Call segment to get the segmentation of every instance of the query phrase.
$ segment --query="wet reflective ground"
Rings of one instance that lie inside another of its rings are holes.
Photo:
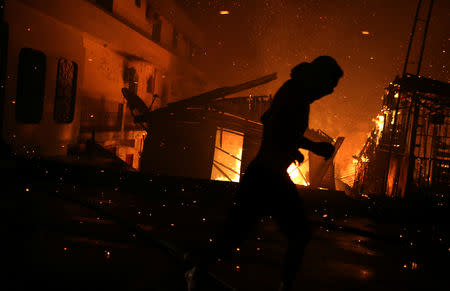
[[[7,290],[31,290],[38,287],[49,290],[184,290],[184,266],[180,260],[185,251],[208,247],[214,243],[214,231],[222,224],[236,188],[236,184],[163,177],[144,177],[135,173],[121,173],[110,170],[41,161],[31,162],[12,160],[2,162],[1,170],[6,182],[2,194],[2,227],[6,234],[2,247],[7,257],[8,273]],[[432,208],[432,216],[427,211],[403,207],[395,202],[380,201],[375,197],[367,197],[360,200],[350,199],[340,192],[299,190],[304,199],[314,228],[314,237],[307,249],[301,272],[297,275],[296,290],[449,290],[450,248],[448,237],[448,208]],[[270,217],[266,217],[250,235],[248,240],[236,251],[230,261],[219,262],[212,270],[217,276],[239,290],[276,290],[286,241],[278,232]],[[219,284],[212,282],[210,290],[226,290]]]

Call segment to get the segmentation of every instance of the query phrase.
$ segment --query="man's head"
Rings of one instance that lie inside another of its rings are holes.
[[[343,75],[343,71],[337,63],[336,60],[329,56],[319,56],[310,63],[305,62],[298,65],[291,70],[291,78],[302,83],[309,92],[313,99],[312,101],[319,99],[324,96],[332,93],[339,80]]]

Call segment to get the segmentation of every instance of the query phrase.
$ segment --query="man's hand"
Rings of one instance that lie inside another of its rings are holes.
[[[295,152],[290,153],[290,157],[292,162],[297,161],[299,165],[300,164],[304,161],[304,155],[298,150],[293,151]]]
[[[301,152],[297,150],[296,152],[295,159],[298,163],[299,164],[301,164],[304,160],[304,156]]]
[[[318,142],[316,143],[315,143],[312,149],[312,152],[325,158],[325,160],[328,160],[333,155],[335,148],[332,144],[325,142]]]

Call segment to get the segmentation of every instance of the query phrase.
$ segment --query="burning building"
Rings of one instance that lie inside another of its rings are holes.
[[[205,76],[197,69],[195,65],[204,53],[204,37],[200,31],[174,1],[80,0],[57,1],[53,0],[32,1],[24,0],[10,0],[2,4],[2,70],[7,73],[6,88],[2,97],[2,137],[16,153],[52,157],[83,152],[87,140],[95,139],[96,144],[118,156],[132,167],[137,168],[146,132],[136,125],[125,105],[125,101],[120,90],[125,87],[140,95],[147,106],[159,108],[187,96],[203,91],[207,85]]]
[[[386,88],[386,92],[383,97],[383,105],[381,113],[377,116],[375,129],[371,132],[367,141],[358,156],[354,157],[357,163],[354,190],[358,193],[386,194],[387,196],[402,197],[416,193],[447,193],[450,182],[450,135],[448,128],[450,121],[450,84],[421,76],[420,72],[428,29],[433,5],[433,0],[418,3],[403,70],[402,77],[398,77]]]
[[[404,197],[405,193],[447,191],[450,179],[449,171],[450,163],[450,133],[448,129],[450,122],[449,108],[450,104],[450,84],[412,75],[407,75],[403,78],[398,78],[389,85],[383,98],[383,109],[376,119],[376,126],[373,130],[359,155],[355,157],[357,161],[357,169],[354,189],[360,193],[385,193],[389,196]]]
[[[56,1],[11,0],[2,6],[2,27],[6,41],[2,45],[2,65],[7,77],[3,100],[1,135],[16,154],[46,157],[87,156],[88,162],[94,157],[113,159],[143,172],[237,182],[246,167],[256,154],[262,134],[262,126],[259,119],[271,103],[271,96],[224,98],[230,95],[272,80],[277,76],[271,75],[235,86],[221,88],[201,94],[209,86],[206,77],[196,66],[204,54],[205,39],[200,31],[173,0],[126,1],[122,0],[78,0]],[[334,168],[332,160],[326,162],[310,153],[302,165],[291,165],[288,171],[297,184],[334,188]],[[342,143],[342,139],[335,140],[321,131],[308,130],[306,134],[314,140]],[[136,98],[131,101],[121,94],[122,88]],[[149,112],[140,117],[135,110]]]

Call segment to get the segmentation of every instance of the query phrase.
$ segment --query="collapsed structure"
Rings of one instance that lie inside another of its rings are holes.
[[[135,117],[135,121],[147,130],[148,134],[143,149],[140,166],[140,170],[146,173],[238,182],[241,176],[252,159],[256,156],[261,141],[263,126],[259,119],[272,103],[272,96],[256,96],[225,98],[227,96],[271,81],[276,78],[276,73],[234,86],[220,88],[176,102],[170,104],[166,107],[151,112],[143,103],[138,96],[126,88],[122,89],[123,95],[127,99],[129,108]],[[322,187],[335,190],[333,158],[326,161],[311,153],[303,153],[308,158],[300,165],[292,164],[288,171],[294,182],[305,186]],[[315,141],[325,141],[335,143],[337,152],[344,138],[333,139],[320,130],[316,131],[308,129],[304,135]]]

